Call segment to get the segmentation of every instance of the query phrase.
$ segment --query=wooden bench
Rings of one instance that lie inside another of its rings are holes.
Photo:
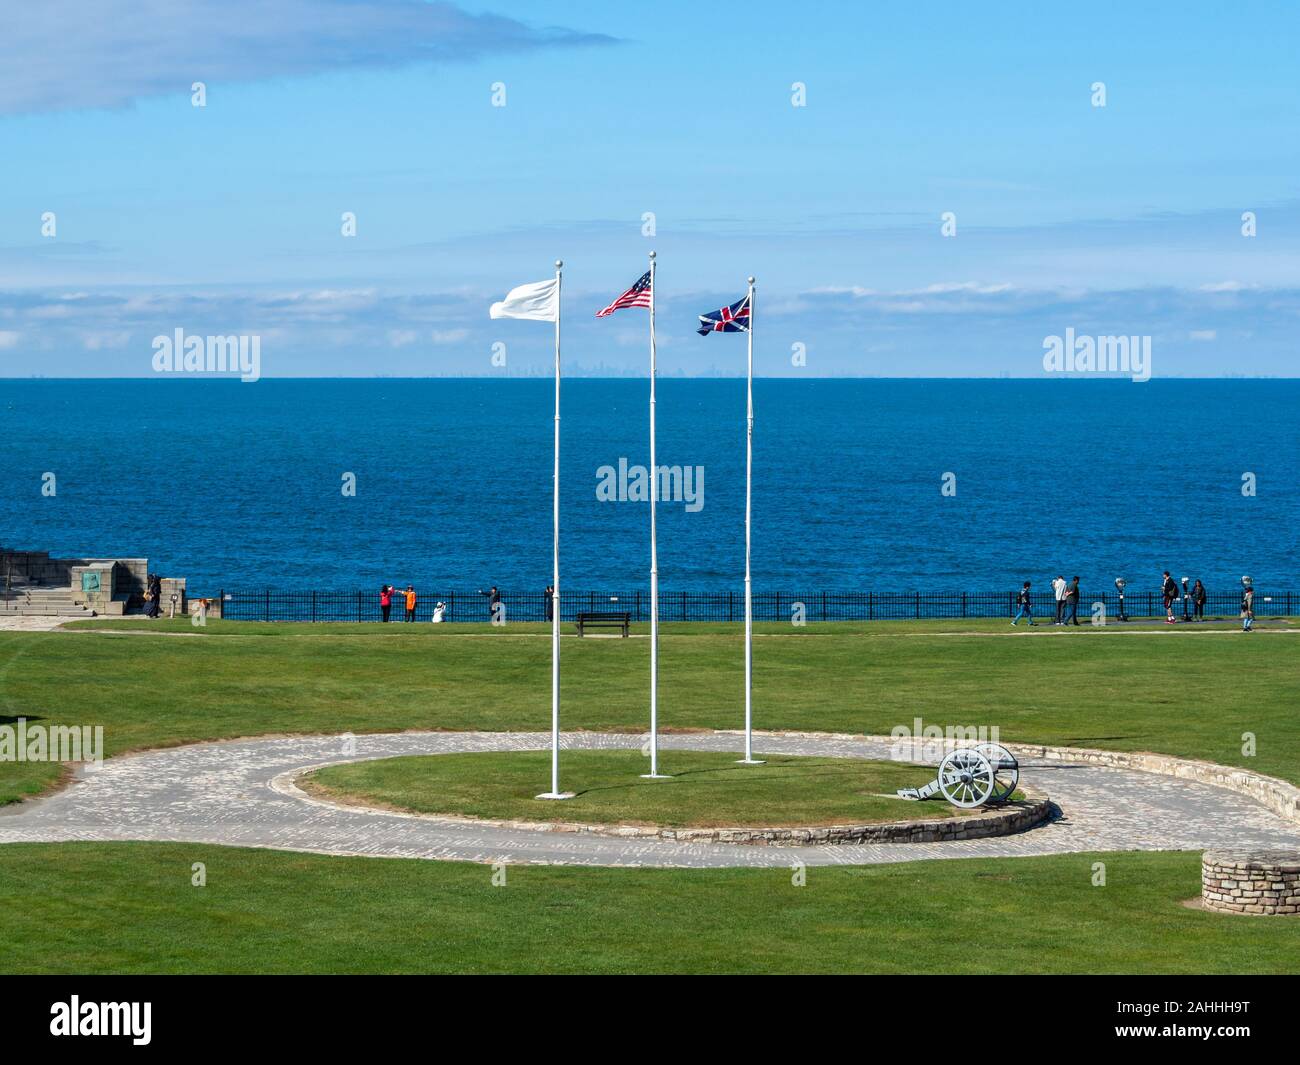
[[[624,639],[629,636],[630,614],[625,612],[582,612],[577,615],[576,623],[579,636],[585,635],[585,628],[619,628]]]

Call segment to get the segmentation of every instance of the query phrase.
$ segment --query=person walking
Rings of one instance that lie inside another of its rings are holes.
[[[1253,598],[1254,594],[1253,585],[1245,585],[1241,604],[1242,628],[1243,632],[1253,631],[1254,616],[1253,611]]]
[[[1207,593],[1202,582],[1199,578],[1195,580],[1191,593],[1192,602],[1194,610],[1194,619],[1197,621],[1204,621],[1204,611],[1207,598]]]
[[[1028,627],[1034,627],[1031,593],[1030,594],[1031,585],[1030,581],[1025,581],[1022,588],[1018,593],[1016,599],[1018,610],[1011,624],[1014,628],[1022,616],[1028,618]]]
[[[387,623],[390,619],[390,614],[394,589],[392,585],[386,584],[381,587],[380,595],[381,621]]]
[[[1177,600],[1178,594],[1177,585],[1169,571],[1164,571],[1163,575],[1162,590],[1163,601],[1167,616],[1166,624],[1176,624],[1173,612],[1173,603]]]
[[[1079,577],[1074,575],[1067,589],[1067,600],[1070,611],[1070,621],[1076,626],[1080,625],[1077,619],[1077,612],[1080,598]]]
[[[413,586],[408,584],[405,593],[405,622],[414,622],[416,612],[417,596]]]
[[[161,581],[157,574],[149,573],[146,579],[146,616],[157,619],[160,615],[161,603]]]
[[[1064,614],[1067,584],[1062,574],[1052,581],[1055,601],[1055,616],[1054,625],[1064,625]]]

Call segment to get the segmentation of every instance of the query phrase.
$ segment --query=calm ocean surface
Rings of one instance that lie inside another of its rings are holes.
[[[1042,586],[1059,572],[1097,590],[1121,573],[1142,591],[1156,588],[1161,570],[1203,578],[1211,591],[1229,591],[1246,572],[1265,590],[1300,590],[1296,533],[1300,504],[1300,381],[768,380],[755,383],[754,580],[762,590],[1006,590],[1027,578]],[[539,590],[550,578],[552,382],[545,380],[384,380],[0,381],[0,544],[66,555],[147,556],[163,574],[189,577],[192,595],[232,589],[356,589],[387,582],[470,590],[496,583],[506,590]],[[647,462],[647,381],[574,379],[564,384],[562,471],[562,580],[569,590],[631,591],[648,585],[648,506],[596,500],[598,466]],[[659,463],[704,467],[704,507],[692,514],[679,502],[659,505],[660,582],[665,590],[739,590],[743,571],[744,380],[662,380],[658,392]],[[356,474],[356,498],[341,495],[342,473]],[[1242,475],[1256,474],[1258,496],[1242,497]],[[40,494],[45,471],[57,475],[57,496]],[[956,497],[941,496],[941,478],[956,474]]]

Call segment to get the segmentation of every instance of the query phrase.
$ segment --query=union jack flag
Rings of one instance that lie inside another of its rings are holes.
[[[647,270],[632,287],[602,310],[597,312],[596,317],[608,316],[617,310],[629,307],[649,307],[651,302],[651,275]]]
[[[727,332],[748,331],[750,322],[750,298],[747,296],[741,300],[712,313],[699,315],[700,325],[698,332],[705,337],[711,332]]]

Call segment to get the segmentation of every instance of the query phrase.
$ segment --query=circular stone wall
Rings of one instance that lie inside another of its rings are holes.
[[[1300,852],[1286,853],[1209,851],[1202,855],[1202,899],[1205,907],[1217,911],[1247,914],[1300,915]]]

